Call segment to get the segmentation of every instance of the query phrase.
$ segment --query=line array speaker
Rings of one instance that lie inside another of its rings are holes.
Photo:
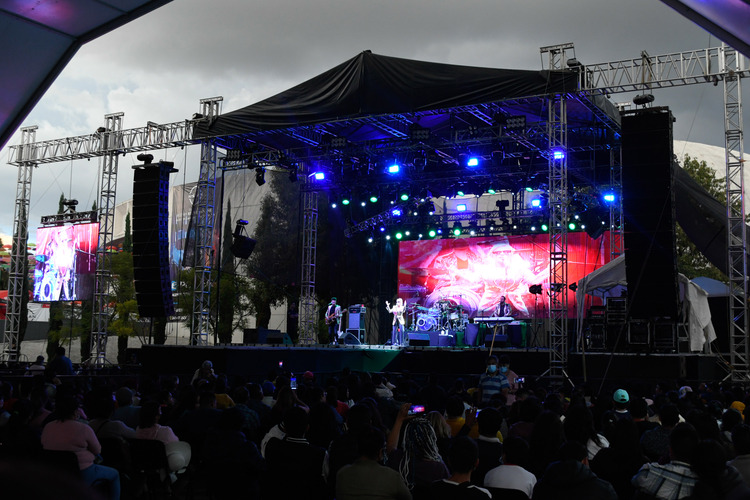
[[[622,116],[622,176],[625,256],[630,318],[647,319],[662,317],[676,318],[678,310],[678,283],[675,238],[675,219],[672,126],[673,118],[669,108],[657,107],[624,112]]]
[[[157,163],[134,166],[133,207],[133,255],[135,288],[139,315],[143,317],[162,317],[175,315],[169,266],[168,215],[169,174],[176,171],[172,162],[161,161]]]

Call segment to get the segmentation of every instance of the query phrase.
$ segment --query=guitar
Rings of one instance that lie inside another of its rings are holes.
[[[326,315],[325,320],[326,325],[329,325],[338,322],[339,318],[336,313],[336,307],[333,307],[330,315]]]

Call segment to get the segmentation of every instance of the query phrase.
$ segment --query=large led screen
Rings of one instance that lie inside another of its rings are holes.
[[[402,241],[399,247],[399,270],[398,281],[399,295],[408,303],[432,311],[447,306],[452,310],[460,310],[470,318],[481,316],[492,316],[501,296],[505,296],[515,318],[544,317],[548,316],[550,261],[548,234],[523,235],[434,240]],[[573,283],[610,261],[608,232],[594,240],[585,233],[568,233],[568,284]],[[569,317],[575,317],[575,293],[566,288]],[[530,292],[531,285],[541,285],[541,293],[535,294]]]
[[[98,223],[43,227],[37,228],[37,242],[35,258],[33,300],[41,302],[86,300],[92,298],[95,284],[96,256],[99,228]]]

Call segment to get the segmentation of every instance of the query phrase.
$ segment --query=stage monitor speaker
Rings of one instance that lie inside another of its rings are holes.
[[[494,348],[503,347],[508,347],[508,335],[499,333],[494,336]],[[484,341],[485,347],[491,347],[492,345],[493,333],[485,334],[485,339]]]
[[[645,319],[664,317],[676,318],[678,310],[678,290],[675,236],[675,219],[672,132],[673,117],[668,108],[647,108],[622,113],[622,195],[626,273],[630,311],[630,318]]]
[[[408,333],[408,340],[409,346],[430,346],[430,335],[427,333]]]
[[[168,215],[169,174],[176,171],[172,162],[161,161],[155,164],[134,165],[133,206],[133,227],[132,231],[133,251],[134,279],[138,312],[141,317],[160,317],[171,316],[175,314],[171,285],[169,262]]]
[[[362,345],[357,336],[352,333],[348,332],[347,333],[343,333],[339,336],[337,340],[338,344],[343,345]]]

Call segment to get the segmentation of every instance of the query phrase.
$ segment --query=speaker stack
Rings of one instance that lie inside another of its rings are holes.
[[[162,161],[152,164],[152,155],[139,155],[139,160],[143,160],[146,164],[134,166],[133,209],[133,227],[132,232],[133,246],[134,277],[138,312],[141,317],[163,317],[175,314],[169,266],[168,211],[169,174],[178,171],[173,168],[173,163]]]
[[[675,219],[672,126],[673,118],[669,108],[655,107],[623,112],[622,117],[622,178],[626,275],[628,285],[629,317],[633,319],[676,318],[678,311],[678,283],[675,238]]]

